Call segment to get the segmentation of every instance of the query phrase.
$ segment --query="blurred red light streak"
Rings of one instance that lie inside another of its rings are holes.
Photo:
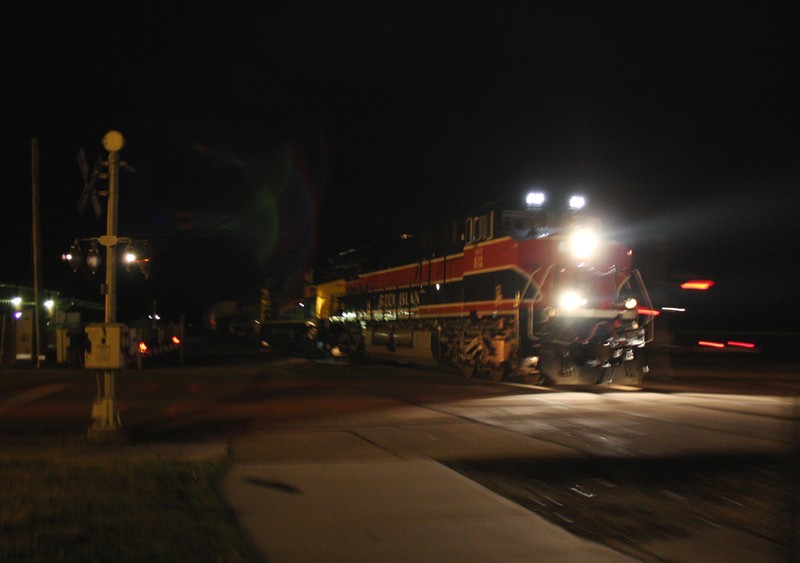
[[[690,280],[685,282],[679,286],[683,289],[696,290],[707,290],[716,283],[712,280]]]

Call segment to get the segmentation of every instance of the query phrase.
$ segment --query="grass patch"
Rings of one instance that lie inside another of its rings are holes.
[[[215,489],[226,467],[224,463],[156,462],[131,463],[113,462],[85,464],[68,464],[44,462],[0,462],[0,561],[65,561],[132,561],[232,562],[248,560],[248,549],[238,530],[233,516]]]

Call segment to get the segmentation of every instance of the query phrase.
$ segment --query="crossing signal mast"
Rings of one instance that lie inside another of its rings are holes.
[[[117,236],[118,216],[118,199],[120,160],[119,153],[126,143],[121,132],[111,130],[102,139],[103,148],[108,151],[107,166],[108,189],[107,194],[107,233],[96,240],[106,248],[106,278],[101,290],[105,297],[105,319],[102,325],[90,325],[86,327],[87,347],[85,366],[90,369],[102,369],[104,373],[103,385],[98,384],[98,394],[92,406],[92,422],[87,433],[90,442],[101,443],[118,440],[121,422],[117,406],[115,387],[115,375],[125,367],[125,361],[123,344],[127,336],[126,326],[116,323],[118,245],[122,240]],[[101,176],[103,161],[99,156],[90,172],[87,165],[82,150],[78,158],[84,178],[84,188],[77,206],[81,213],[89,202],[96,216],[100,216],[102,210],[96,188],[97,181]]]

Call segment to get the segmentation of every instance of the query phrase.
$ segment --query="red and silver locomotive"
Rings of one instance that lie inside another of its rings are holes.
[[[642,351],[653,338],[653,309],[640,274],[632,265],[632,252],[621,244],[602,238],[598,222],[581,213],[582,200],[573,198],[570,212],[555,214],[545,208],[540,194],[529,194],[527,209],[491,209],[466,219],[462,228],[449,230],[456,251],[316,285],[313,295],[316,307],[309,303],[302,310],[315,312],[304,335],[338,353],[413,363],[433,363],[454,367],[467,376],[482,375],[496,380],[507,379],[556,385],[613,383],[638,384],[648,370]],[[282,336],[297,333],[290,314],[267,321],[270,337],[280,341]]]

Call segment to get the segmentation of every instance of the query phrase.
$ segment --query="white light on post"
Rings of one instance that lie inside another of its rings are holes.
[[[87,267],[92,274],[96,274],[100,268],[102,264],[102,259],[98,248],[97,243],[93,242],[92,243],[87,252],[85,261]]]
[[[80,245],[80,241],[76,239],[74,243],[70,247],[67,253],[63,255],[63,259],[68,263],[73,272],[77,272],[81,267],[83,260],[83,254]]]
[[[125,253],[123,258],[126,265],[129,266],[136,262],[137,260],[137,256],[135,252],[131,249],[129,248]]]

